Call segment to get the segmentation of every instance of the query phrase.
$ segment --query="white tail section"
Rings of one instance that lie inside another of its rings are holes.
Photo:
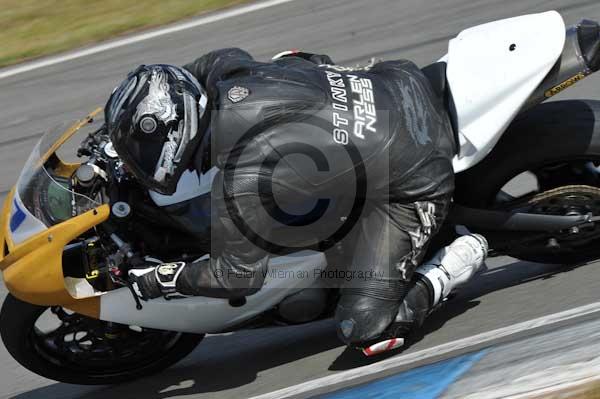
[[[447,77],[456,109],[461,151],[454,161],[455,172],[468,169],[480,161],[490,152],[505,130],[527,100],[553,67],[562,53],[565,42],[566,32],[564,21],[558,12],[551,11],[545,13],[529,15],[492,22],[465,30],[450,42],[448,55],[444,59],[448,62]]]

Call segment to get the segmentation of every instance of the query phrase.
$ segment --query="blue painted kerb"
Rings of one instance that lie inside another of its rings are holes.
[[[485,355],[487,351],[483,350],[407,371],[396,375],[355,387],[345,389],[321,396],[319,398],[330,399],[353,399],[357,398],[364,399],[372,398],[395,399],[436,399],[451,385],[457,380]]]

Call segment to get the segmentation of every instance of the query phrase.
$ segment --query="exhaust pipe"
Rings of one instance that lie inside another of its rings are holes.
[[[546,77],[538,87],[524,106],[522,111],[526,110],[534,106],[563,91],[596,71],[600,70],[600,25],[596,22],[588,20],[583,20],[579,24],[568,29],[566,35],[566,40],[562,55]]]

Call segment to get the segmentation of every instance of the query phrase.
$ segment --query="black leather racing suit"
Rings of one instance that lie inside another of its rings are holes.
[[[238,297],[251,295],[261,288],[271,255],[288,250],[338,241],[344,244],[350,260],[346,270],[358,272],[369,270],[371,278],[344,280],[336,316],[339,322],[350,320],[343,328],[342,338],[349,343],[372,339],[390,324],[410,286],[413,271],[420,261],[431,236],[435,233],[446,215],[454,185],[451,160],[454,154],[454,140],[448,116],[423,74],[412,62],[400,60],[377,63],[369,68],[352,69],[335,66],[327,56],[286,57],[271,63],[258,62],[241,49],[224,49],[207,54],[185,66],[207,90],[211,108],[210,139],[205,140],[199,152],[211,155],[211,161],[195,166],[205,171],[214,165],[219,168],[212,191],[212,238],[211,258],[185,267],[177,282],[177,290],[184,294],[219,297]],[[352,227],[337,235],[330,233],[350,218]],[[316,199],[324,199],[309,211],[296,211],[303,203],[315,204]]]

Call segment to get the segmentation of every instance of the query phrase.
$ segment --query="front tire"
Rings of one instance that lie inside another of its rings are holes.
[[[538,181],[538,193],[563,188],[574,187],[575,192],[579,186],[584,193],[600,187],[600,174],[586,169],[585,165],[600,165],[600,102],[588,100],[552,102],[540,105],[520,116],[509,128],[491,153],[478,165],[457,175],[455,201],[459,204],[475,208],[515,210],[498,202],[499,195],[510,181],[525,172],[533,174]],[[560,264],[589,261],[600,257],[600,232],[597,226],[593,231],[588,231],[585,236],[567,236],[552,232],[537,241],[528,241],[526,245],[514,247],[503,252],[520,259],[539,262]],[[510,242],[524,235],[504,232],[479,232],[492,235],[497,243]],[[598,216],[596,207],[600,201],[594,196],[588,197],[584,194],[582,198],[589,202],[590,207],[580,212],[591,212]],[[548,245],[550,238],[560,237],[559,247]],[[554,209],[545,212],[542,206],[542,212],[538,209],[531,213],[563,214]],[[537,193],[529,193],[522,198],[532,198]]]
[[[136,332],[123,325],[113,324],[88,318],[77,314],[71,314],[61,308],[52,308],[52,314],[60,318],[61,325],[55,330],[44,334],[36,324],[51,308],[29,304],[20,300],[9,294],[4,301],[0,314],[0,334],[5,346],[14,359],[27,369],[41,376],[58,381],[72,384],[95,385],[114,384],[133,380],[162,370],[174,364],[192,352],[204,336],[199,335],[140,329]]]

